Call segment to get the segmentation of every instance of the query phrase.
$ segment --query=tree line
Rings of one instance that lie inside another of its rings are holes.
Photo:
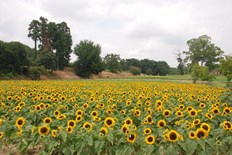
[[[72,65],[76,74],[87,79],[92,74],[97,74],[105,70],[115,73],[123,71],[129,71],[135,75],[139,75],[141,73],[149,75],[166,75],[171,73],[182,74],[191,73],[194,81],[200,80],[213,81],[215,71],[226,75],[228,80],[231,80],[232,76],[232,72],[231,68],[232,60],[231,56],[223,56],[224,52],[212,42],[210,37],[206,35],[191,39],[187,41],[188,50],[177,53],[176,58],[179,65],[175,68],[171,68],[166,61],[157,61],[146,59],[139,60],[134,58],[125,59],[121,59],[120,55],[112,53],[107,54],[105,57],[101,58],[101,46],[89,40],[83,40],[76,44],[73,50],[72,49],[73,42],[72,41],[71,31],[66,22],[57,23],[49,21],[45,17],[40,17],[39,20],[32,20],[28,28],[28,37],[34,41],[34,49],[32,49],[26,45],[18,42],[6,42],[0,41],[0,62],[1,60],[0,69],[1,73],[6,74],[11,73],[31,75],[33,79],[38,78],[41,72],[45,70],[63,70],[66,66],[70,65],[70,55],[72,52],[77,56],[77,60]]]

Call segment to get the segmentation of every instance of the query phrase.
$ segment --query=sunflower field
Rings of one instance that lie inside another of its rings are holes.
[[[228,90],[225,88],[220,88],[199,84],[170,83],[164,82],[154,82],[118,80],[113,81],[109,80],[90,80],[68,81],[55,81],[0,81],[0,148],[11,145],[15,146],[23,154],[27,154],[29,149],[39,147],[39,154],[102,154],[106,155],[111,154],[125,155],[132,154],[154,154],[169,155],[178,154],[182,155],[201,154],[232,154],[232,103],[223,102],[223,94]]]

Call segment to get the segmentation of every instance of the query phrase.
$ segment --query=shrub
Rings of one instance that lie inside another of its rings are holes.
[[[137,67],[132,67],[131,66],[130,71],[133,75],[140,75],[141,73],[141,69]]]

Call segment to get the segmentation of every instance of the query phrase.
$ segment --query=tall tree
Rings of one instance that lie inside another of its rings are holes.
[[[184,75],[184,61],[182,57],[182,53],[180,52],[178,52],[177,55],[178,66],[177,67],[178,70],[180,75]]]
[[[108,54],[105,56],[103,62],[104,60],[105,68],[107,69],[111,72],[115,73],[119,71],[121,71],[120,58],[120,56],[116,54],[111,54],[113,53],[109,54]]]
[[[185,61],[187,62],[191,62],[189,63],[190,69],[194,64],[198,64],[201,66],[206,66],[208,67],[210,71],[214,69],[216,69],[215,68],[223,53],[223,51],[218,47],[215,44],[211,43],[211,39],[210,37],[206,35],[202,35],[202,36],[187,41],[188,47],[189,45],[189,49],[190,50],[182,52],[186,55]]]
[[[225,75],[226,77],[228,82],[231,81],[232,77],[232,56],[225,56],[225,58],[221,59],[220,62],[220,68],[224,76]]]
[[[155,62],[153,61],[155,60],[144,59],[140,61],[141,73],[148,74],[149,75],[153,74],[153,67]]]
[[[40,45],[42,50],[43,49],[51,50],[51,41],[49,32],[48,27],[48,19],[44,17],[41,16],[39,19],[40,21],[40,31],[41,35],[40,40],[42,44]]]
[[[80,41],[80,43],[75,46],[74,51],[74,55],[75,53],[78,57],[77,62],[76,60],[75,73],[78,75],[82,77],[88,78],[92,73],[95,74],[96,74],[100,73],[103,69],[103,65],[102,60],[100,56],[101,52],[101,48],[99,44],[94,44],[94,42],[87,40],[83,40],[85,41]]]
[[[36,61],[37,55],[37,42],[40,38],[40,22],[37,20],[32,20],[32,21],[29,25],[29,29],[28,27],[29,32],[28,36],[30,39],[31,37],[34,42],[34,47],[35,53],[34,57]]]

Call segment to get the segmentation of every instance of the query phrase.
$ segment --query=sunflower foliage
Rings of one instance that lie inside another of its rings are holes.
[[[0,146],[12,150],[15,146],[20,154],[29,154],[36,150],[38,154],[56,154],[60,155],[67,154],[155,154],[166,155],[179,154],[183,155],[188,154],[231,154],[232,140],[232,116],[231,118],[232,109],[231,100],[224,100],[225,94],[230,92],[228,88],[219,88],[211,86],[198,84],[185,84],[156,82],[134,81],[83,80],[77,81],[52,81],[1,81],[0,86]]]

